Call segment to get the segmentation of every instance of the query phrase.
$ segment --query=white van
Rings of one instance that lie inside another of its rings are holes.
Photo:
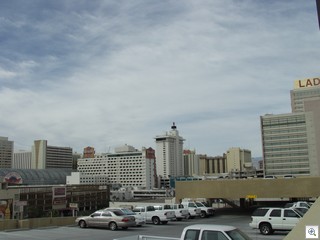
[[[180,204],[183,204],[189,211],[189,212],[193,211],[191,210],[200,209],[200,214],[201,219],[202,218],[210,216],[213,216],[215,211],[214,208],[210,207],[206,202],[195,201],[189,200],[188,201],[184,201]],[[198,211],[199,211],[199,210],[195,210]]]
[[[189,211],[181,204],[160,204],[162,205],[153,206],[158,210],[171,210],[175,212],[176,220],[180,221],[180,220],[189,218]]]

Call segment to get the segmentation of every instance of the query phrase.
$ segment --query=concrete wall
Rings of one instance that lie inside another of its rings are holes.
[[[317,198],[320,194],[320,188],[316,187],[320,185],[320,177],[300,177],[302,178],[282,179],[241,179],[235,180],[231,179],[215,180],[189,181],[176,181],[176,199],[178,201],[184,198],[217,198],[236,199],[245,198],[249,195],[259,198],[296,198],[313,197]]]
[[[41,228],[42,227],[62,226],[73,225],[75,224],[75,217],[58,217],[54,218],[37,218],[18,220],[6,220],[0,221],[0,231],[8,230],[21,229]]]

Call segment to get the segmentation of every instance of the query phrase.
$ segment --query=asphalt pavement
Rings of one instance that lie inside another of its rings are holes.
[[[198,218],[179,221],[172,221],[165,225],[157,225],[147,224],[141,227],[135,227],[124,230],[111,231],[110,229],[88,228],[82,229],[75,225],[62,227],[45,228],[26,230],[4,231],[0,232],[0,240],[76,240],[110,240],[123,237],[137,235],[153,235],[171,237],[179,237],[184,227],[193,224],[205,223],[206,224],[222,224],[236,226],[244,232],[248,234],[253,240],[283,240],[287,234],[287,232],[275,232],[275,234],[268,236],[261,235],[259,231],[249,228],[250,217],[250,213],[239,211],[238,212],[232,211],[218,211],[215,216],[208,218]]]

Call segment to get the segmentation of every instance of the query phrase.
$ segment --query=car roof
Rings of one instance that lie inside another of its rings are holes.
[[[111,212],[108,210],[98,210],[93,213],[100,213],[107,212]]]
[[[259,209],[292,209],[292,207],[258,207],[260,208],[256,208]]]
[[[129,209],[123,208],[113,207],[115,208],[110,207],[108,208],[102,209],[105,211],[118,210],[131,210]]]
[[[185,230],[194,229],[200,229],[209,230],[213,230],[218,231],[216,230],[223,231],[228,231],[236,229],[236,227],[227,225],[210,224],[193,224],[195,225],[190,225],[185,228]]]

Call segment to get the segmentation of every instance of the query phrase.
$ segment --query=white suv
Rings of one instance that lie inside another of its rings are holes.
[[[272,234],[275,230],[280,231],[287,231],[292,230],[302,217],[298,212],[293,209],[289,208],[258,208],[253,212],[252,216],[252,220],[249,224],[252,228],[260,230],[261,234],[266,235]]]

